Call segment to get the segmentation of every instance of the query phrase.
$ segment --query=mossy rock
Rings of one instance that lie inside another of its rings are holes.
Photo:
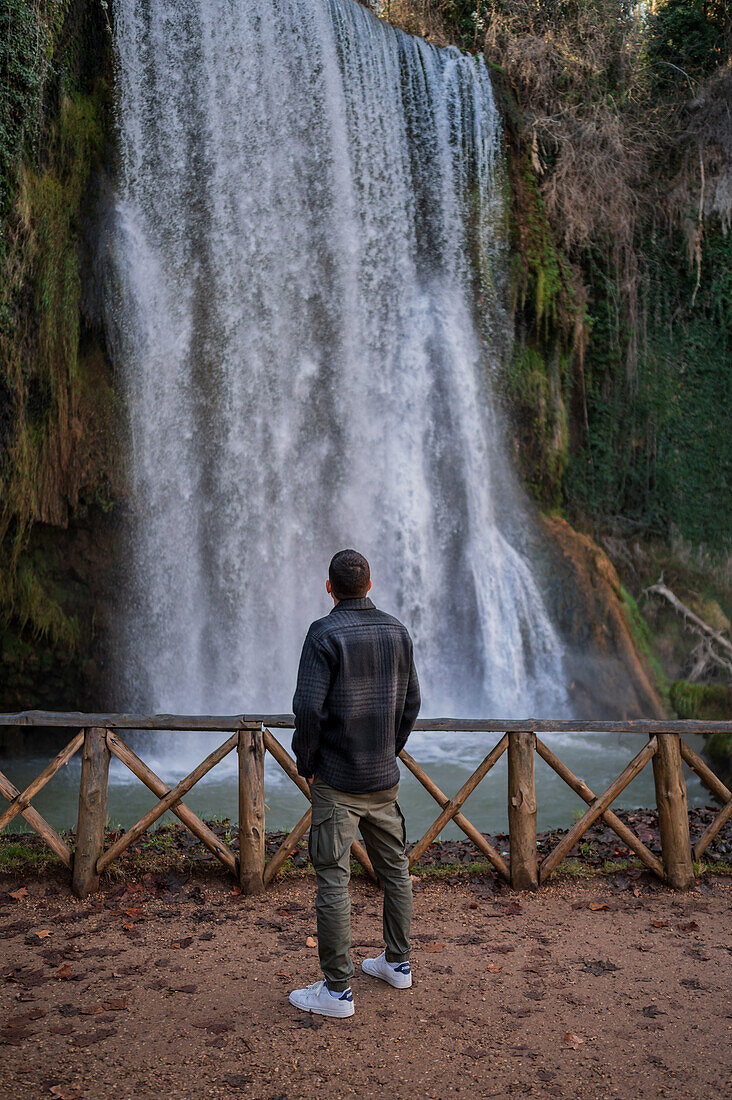
[[[715,721],[732,720],[732,687],[718,683],[706,684],[677,680],[670,687],[670,703],[680,718]],[[722,733],[723,737],[729,736]]]

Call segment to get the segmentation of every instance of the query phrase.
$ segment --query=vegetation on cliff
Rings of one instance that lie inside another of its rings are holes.
[[[732,19],[724,0],[595,0],[372,0],[370,7],[410,32],[486,55],[505,122],[511,200],[512,298],[516,332],[503,384],[517,463],[529,492],[545,512],[563,512],[581,528],[592,530],[619,570],[629,592],[625,612],[651,665],[658,649],[669,681],[687,675],[681,626],[670,612],[631,602],[666,569],[667,580],[685,599],[717,602],[724,616],[732,614],[730,578],[716,564],[732,538],[732,404],[729,400],[732,318],[732,131],[730,120]],[[105,0],[0,0],[0,64],[3,100],[0,112],[0,662],[11,671],[0,706],[79,704],[79,671],[88,652],[95,604],[80,593],[78,556],[59,531],[109,507],[120,489],[117,404],[103,334],[84,307],[86,223],[98,173],[110,155],[111,36]],[[653,630],[653,646],[644,634],[644,614]]]
[[[729,402],[732,319],[732,138],[728,107],[732,93],[732,17],[724,0],[662,0],[646,5],[620,0],[386,0],[377,6],[391,20],[438,43],[449,41],[485,54],[503,105],[512,186],[516,346],[507,377],[507,401],[524,482],[543,509],[561,507],[572,519],[668,537],[675,530],[691,541],[721,548],[732,541],[732,415]]]
[[[70,600],[53,579],[54,547],[44,554],[39,524],[65,528],[72,518],[110,499],[117,476],[115,425],[117,412],[103,336],[82,310],[84,274],[80,257],[91,182],[107,151],[111,68],[109,31],[104,4],[79,0],[2,0],[0,50],[4,99],[0,132],[0,507],[0,636],[3,662],[13,669],[15,684],[38,675],[27,663],[66,668],[83,632]]]

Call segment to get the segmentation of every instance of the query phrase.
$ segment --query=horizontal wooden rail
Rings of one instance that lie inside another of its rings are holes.
[[[260,724],[270,728],[294,729],[294,716],[290,714],[245,714],[232,716],[101,714],[74,712],[26,711],[0,714],[0,726],[89,728],[130,729],[184,732],[236,732],[244,726]],[[522,732],[551,733],[633,733],[651,735],[659,732],[684,734],[721,732],[732,733],[732,721],[666,720],[589,721],[575,720],[553,720],[534,718],[510,720],[439,717],[418,720],[413,729],[417,732],[499,733]]]
[[[732,792],[681,738],[682,733],[732,732],[732,722],[634,720],[622,722],[526,719],[516,720],[437,718],[417,721],[416,732],[498,733],[500,738],[453,798],[445,794],[411,755],[403,751],[400,759],[441,807],[439,815],[410,852],[411,867],[452,820],[515,888],[534,888],[548,878],[594,822],[601,818],[651,871],[672,887],[684,890],[694,882],[694,864],[732,818]],[[71,728],[75,735],[22,793],[0,772],[0,794],[10,803],[0,814],[0,832],[20,815],[73,873],[73,890],[81,897],[98,888],[100,874],[169,809],[239,880],[243,891],[252,893],[267,887],[293,853],[311,825],[309,808],[269,862],[265,863],[264,755],[267,751],[309,801],[311,788],[298,772],[295,760],[267,728],[293,728],[292,714],[217,716],[98,714],[30,711],[0,715],[0,726]],[[648,737],[645,746],[599,797],[539,738],[536,734],[569,733],[639,734]],[[228,739],[173,788],[153,772],[117,735],[120,730],[229,733]],[[181,801],[184,795],[235,747],[238,753],[239,795],[239,856]],[[534,760],[537,753],[589,807],[538,868]],[[510,865],[462,812],[462,805],[508,749],[508,805]],[[108,768],[111,753],[159,797],[159,802],[104,852]],[[29,803],[83,745],[75,853]],[[661,860],[609,808],[633,778],[652,760],[660,836]],[[723,807],[691,848],[683,762],[697,774]],[[364,845],[357,840],[352,844],[353,855],[373,878],[375,874]]]

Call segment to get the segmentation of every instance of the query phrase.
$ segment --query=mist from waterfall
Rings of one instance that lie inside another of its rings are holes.
[[[302,638],[310,621],[330,610],[323,584],[332,552],[353,545],[371,560],[375,603],[403,619],[413,634],[426,715],[566,713],[561,644],[547,616],[529,559],[529,523],[503,454],[491,383],[508,322],[502,313],[500,287],[505,258],[498,116],[483,60],[436,48],[386,25],[353,0],[115,0],[119,154],[105,272],[107,327],[128,400],[131,490],[115,679],[124,705],[183,713],[289,711]]]

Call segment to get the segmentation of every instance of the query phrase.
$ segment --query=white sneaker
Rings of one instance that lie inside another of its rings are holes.
[[[405,989],[412,987],[412,975],[409,961],[398,963],[389,963],[385,958],[385,952],[376,958],[363,960],[362,969],[365,973],[378,978],[399,989]]]
[[[350,987],[337,997],[332,995],[328,989],[325,980],[321,980],[303,988],[292,991],[289,995],[290,1003],[301,1010],[332,1017],[343,1018],[353,1016],[355,1009],[352,993]]]

